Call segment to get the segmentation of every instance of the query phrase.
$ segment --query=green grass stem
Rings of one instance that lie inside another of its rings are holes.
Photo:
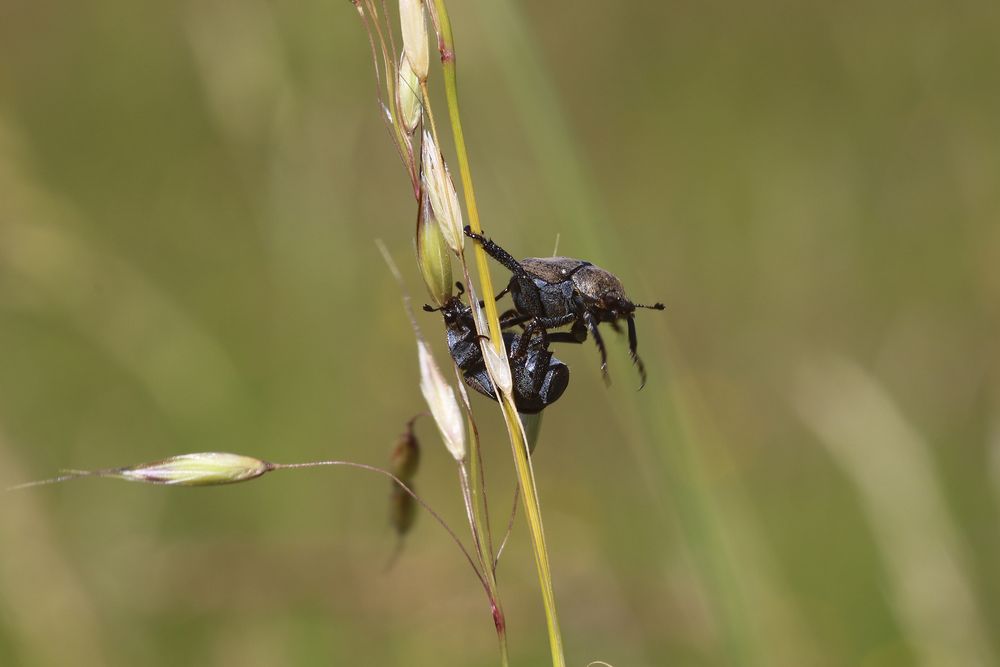
[[[565,661],[555,602],[551,573],[537,493],[523,429],[511,396],[503,395],[503,413],[511,443],[518,479],[523,491],[522,498],[532,540],[532,545],[543,598],[553,666],[564,667]],[[455,49],[450,20],[444,0],[433,0],[439,39],[439,48],[444,76],[447,101],[469,224],[474,232],[482,233],[461,120],[458,100]],[[474,244],[474,253],[482,292],[485,296],[485,306],[490,338],[496,350],[503,354],[503,344],[496,303],[490,296],[495,293],[490,275],[486,253],[478,244]]]

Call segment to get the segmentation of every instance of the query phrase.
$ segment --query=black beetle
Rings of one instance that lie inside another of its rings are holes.
[[[637,308],[664,309],[662,302],[651,305],[636,304],[629,300],[619,279],[609,272],[583,260],[564,257],[530,258],[519,261],[491,240],[466,228],[465,234],[480,243],[486,253],[511,271],[513,275],[507,287],[496,298],[509,291],[517,310],[526,320],[533,319],[546,329],[554,328],[573,323],[571,332],[550,334],[548,339],[565,342],[582,342],[591,332],[600,352],[602,373],[607,381],[607,355],[605,345],[597,327],[600,322],[609,322],[618,331],[617,321],[624,318],[627,322],[630,354],[640,374],[642,388],[646,381],[645,367],[637,353],[637,339],[633,313]]]
[[[522,334],[504,330],[503,337],[511,370],[514,402],[519,412],[529,414],[537,413],[560,398],[568,386],[569,368],[549,352],[547,337],[543,328],[529,325]],[[441,311],[445,321],[449,351],[467,385],[491,399],[496,400],[495,390],[484,361],[471,310],[458,296],[453,296],[440,309],[425,305],[423,309],[429,312]],[[513,318],[505,314],[500,325],[505,328],[521,322],[523,318],[512,313]],[[459,296],[465,290],[458,282]]]

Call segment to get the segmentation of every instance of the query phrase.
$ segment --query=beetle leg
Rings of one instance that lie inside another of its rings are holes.
[[[570,331],[546,332],[548,343],[561,343],[580,344],[586,341],[588,337],[587,326],[580,320],[578,319]]]
[[[525,331],[529,336],[537,334],[541,337],[542,345],[547,347],[548,343],[547,331],[541,319],[536,317],[529,322],[525,328]]]
[[[568,381],[568,368],[559,362],[553,363],[554,357],[548,349],[547,334],[535,319],[528,326],[519,341],[522,345],[522,349],[527,349],[527,354],[523,360],[516,360],[512,367],[517,369],[517,385],[521,402],[520,408],[527,413],[539,412],[557,399],[563,392]],[[536,333],[541,339],[535,339]]]
[[[644,387],[647,378],[644,365],[637,353],[637,338],[635,325],[633,316],[629,315],[627,319],[629,349],[633,362],[637,366],[641,380],[639,391]]]
[[[544,328],[541,324],[538,318],[534,318],[528,324],[521,335],[512,346],[511,355],[511,359],[520,361],[524,357],[530,352],[533,336],[538,335],[541,339],[541,348],[546,349],[548,345],[547,334]]]
[[[548,342],[579,344],[586,340],[586,335],[582,338],[570,330],[569,332],[555,332],[547,333]]]
[[[536,318],[540,325],[546,329],[561,327],[577,318],[577,314],[572,312],[559,317],[543,318]]]
[[[506,251],[491,240],[482,235],[471,231],[471,227],[467,226],[464,229],[466,236],[479,242],[485,252],[517,276],[522,277],[527,277],[527,275],[519,262]]]
[[[598,348],[601,356],[601,366],[602,376],[606,385],[610,385],[610,379],[607,370],[607,351],[602,337],[598,330],[597,323],[589,313],[585,315],[585,321]]]
[[[509,285],[499,292],[494,298],[495,301],[498,301],[509,292]],[[485,307],[485,301],[480,299],[479,304],[480,307]],[[462,283],[457,283],[455,284],[459,285]]]
[[[547,400],[547,391],[543,396],[543,391],[548,376],[551,372],[549,366],[553,355],[546,349],[542,349],[537,352],[533,376],[530,378],[533,396],[538,398],[543,407],[548,405],[552,402]]]
[[[519,336],[515,337],[509,351],[511,365],[515,366],[517,362],[526,356],[529,346],[528,335],[527,331]]]
[[[515,309],[510,309],[499,316],[500,329],[507,329],[518,324],[522,324],[532,318],[519,313]]]

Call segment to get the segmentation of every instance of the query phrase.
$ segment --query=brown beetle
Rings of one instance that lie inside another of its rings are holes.
[[[644,365],[637,353],[637,338],[633,315],[637,308],[664,309],[662,302],[651,305],[636,304],[629,300],[619,279],[611,273],[584,260],[564,257],[530,258],[518,261],[496,243],[466,227],[465,234],[480,243],[486,253],[511,271],[513,275],[507,287],[498,297],[509,291],[517,311],[526,321],[533,320],[546,329],[555,328],[572,323],[570,332],[547,334],[550,341],[582,343],[590,332],[600,352],[602,373],[607,381],[607,352],[597,325],[606,321],[617,329],[617,322],[624,318],[627,323],[630,354],[639,372],[641,381],[640,390],[646,383],[646,374]]]

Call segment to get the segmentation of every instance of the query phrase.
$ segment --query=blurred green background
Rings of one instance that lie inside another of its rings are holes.
[[[604,388],[592,344],[558,352],[573,368],[572,387],[547,414],[535,460],[569,664],[603,660],[616,665],[990,665],[1000,656],[1000,411],[997,325],[1000,294],[1000,5],[989,0],[948,2],[477,2],[453,0],[461,95],[484,229],[518,256],[561,254],[585,257],[619,274],[637,302],[665,301],[667,312],[639,312],[637,330],[651,380],[641,394],[623,342],[609,331],[613,386]],[[338,458],[382,465],[405,420],[421,409],[413,334],[373,239],[382,238],[399,261],[415,299],[426,298],[411,256],[415,204],[379,117],[365,32],[348,2],[194,2],[5,0],[0,8],[0,487],[49,476],[59,469],[124,465],[190,451],[233,451],[284,462]],[[395,568],[384,571],[395,541],[387,524],[388,482],[356,470],[279,472],[252,483],[221,489],[166,489],[90,480],[3,495],[0,505],[0,665],[497,665],[495,639],[484,595],[454,545],[422,514]],[[549,652],[527,533],[520,522],[499,571],[514,665],[544,665]],[[418,490],[465,535],[455,467],[426,420]],[[509,448],[494,406],[476,397],[488,460],[492,508],[501,525],[513,493]],[[420,313],[427,335],[440,344],[439,318]]]

